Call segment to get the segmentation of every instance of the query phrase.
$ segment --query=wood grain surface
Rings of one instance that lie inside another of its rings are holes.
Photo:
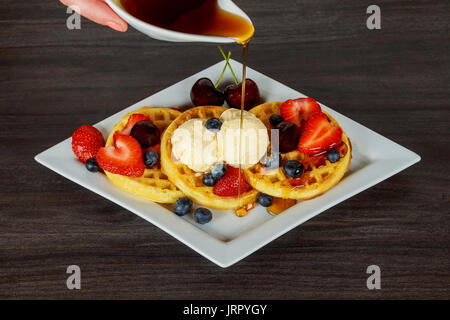
[[[34,162],[35,155],[69,136],[80,124],[92,124],[220,60],[214,44],[177,44],[152,40],[131,28],[124,34],[82,19],[81,30],[68,30],[66,8],[57,1],[2,0],[0,10],[0,298],[13,299],[88,299],[92,298],[193,299],[363,299],[450,299],[450,178],[449,31],[450,3],[446,1],[377,0],[382,16],[382,30],[366,29],[366,8],[373,2],[352,0],[254,1],[235,1],[252,17],[257,32],[249,50],[249,66],[312,97],[421,155],[422,162],[336,206],[282,236],[230,268],[223,270],[159,229],[131,213]],[[373,264],[380,265],[383,289],[372,292],[366,288],[366,267]],[[66,267],[73,264],[80,265],[82,272],[82,290],[66,289]],[[234,58],[240,60],[240,46],[230,45]]]

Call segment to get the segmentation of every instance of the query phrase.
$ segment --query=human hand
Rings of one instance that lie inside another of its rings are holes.
[[[60,2],[67,6],[71,7],[82,15],[90,20],[100,24],[105,25],[113,29],[121,32],[125,32],[128,26],[126,22],[121,18],[102,0],[60,0]]]

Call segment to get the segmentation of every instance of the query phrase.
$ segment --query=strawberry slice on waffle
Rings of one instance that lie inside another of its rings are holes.
[[[226,197],[227,196],[237,196],[240,190],[241,194],[247,191],[249,187],[244,177],[244,173],[245,172],[241,171],[239,176],[239,168],[232,167],[227,165],[227,169],[225,174],[222,178],[217,181],[213,188],[213,193],[217,195]]]
[[[138,141],[133,137],[125,135],[116,135],[115,146],[102,147],[97,154],[97,162],[103,170],[116,174],[133,177],[138,177],[142,176],[145,170],[145,165],[143,161],[141,147]]]
[[[303,131],[300,137],[298,145],[298,150],[307,155],[316,155],[328,150],[341,143],[342,139],[342,129],[332,124],[324,113],[317,113],[312,115],[306,123]]]
[[[142,114],[136,113],[130,116],[127,123],[125,127],[121,132],[120,130],[120,134],[125,135],[130,135],[131,131],[135,124],[141,121],[149,121],[151,122],[150,118]]]
[[[299,127],[302,127],[302,121],[307,121],[313,114],[321,112],[321,108],[317,102],[312,98],[299,98],[297,99],[291,99],[284,102],[280,107],[281,115],[284,121],[290,122],[295,124]]]

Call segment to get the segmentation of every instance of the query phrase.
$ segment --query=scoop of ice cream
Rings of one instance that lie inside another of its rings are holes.
[[[205,126],[206,119],[192,119],[185,122],[176,129],[171,137],[172,149],[172,156],[177,160],[188,166],[191,169],[197,172],[208,172],[219,160],[217,150],[217,145],[216,134],[206,129]]]
[[[218,153],[219,157],[229,165],[235,167],[239,167],[239,162],[244,169],[252,166],[260,160],[266,152],[269,142],[268,131],[264,124],[255,116],[247,111],[243,111],[243,116],[242,131],[240,130],[241,118],[241,111],[237,109],[229,109],[222,114],[220,118],[223,122],[221,129],[217,135]]]
[[[220,119],[223,122],[238,119],[240,119],[241,111],[240,109],[230,108],[229,108],[221,114]],[[243,118],[255,119],[258,120],[258,118],[253,114],[249,112],[245,111],[243,111]]]

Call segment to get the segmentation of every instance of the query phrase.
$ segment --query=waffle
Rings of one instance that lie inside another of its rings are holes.
[[[298,151],[293,151],[288,153],[282,154],[282,165],[288,160],[298,160],[304,165],[305,169],[298,186],[293,186],[285,175],[281,165],[279,169],[268,170],[259,163],[251,168],[245,170],[246,179],[252,187],[261,192],[277,197],[286,199],[305,200],[313,198],[322,194],[338,183],[342,178],[349,167],[351,160],[351,142],[343,131],[342,138],[342,144],[336,148],[340,151],[341,157],[339,161],[332,163],[326,159],[325,155],[313,157],[304,155]],[[280,115],[280,110],[281,102],[268,102],[255,107],[249,111],[258,117],[266,126],[269,130],[273,128],[269,121],[270,116],[275,114]],[[324,112],[333,124],[340,126],[331,116]]]
[[[209,119],[214,117],[217,118],[228,108],[216,106],[203,106],[193,108],[186,111],[176,118],[169,126],[164,133],[161,140],[161,164],[169,179],[181,190],[189,197],[198,203],[205,206],[218,209],[237,209],[255,201],[257,195],[257,191],[252,189],[244,193],[239,197],[222,197],[213,193],[213,187],[205,186],[202,181],[202,175],[192,170],[187,166],[180,162],[172,161],[172,149],[171,138],[173,133],[180,125],[189,120],[195,118]]]
[[[160,162],[152,168],[146,168],[144,174],[140,177],[134,178],[111,173],[105,171],[107,178],[114,184],[121,189],[125,191],[146,199],[162,203],[173,203],[178,199],[183,196],[183,192],[178,189],[173,183],[169,181],[167,176],[161,168]],[[113,136],[116,131],[121,131],[126,125],[131,114],[138,113],[143,114],[150,118],[153,123],[157,126],[161,133],[165,130],[170,123],[181,113],[173,109],[166,108],[144,107],[124,116],[114,127],[106,142],[106,146],[110,146],[114,145]]]

